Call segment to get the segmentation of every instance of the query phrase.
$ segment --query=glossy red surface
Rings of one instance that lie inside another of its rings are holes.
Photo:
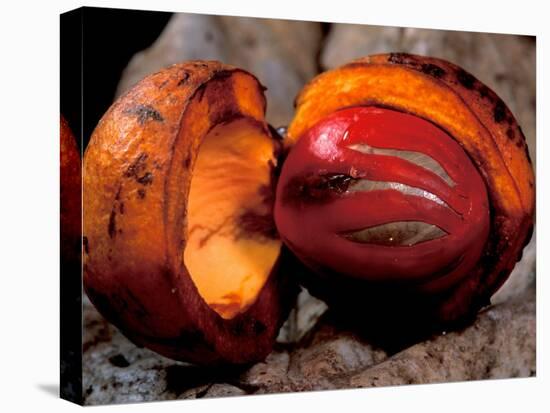
[[[283,166],[278,184],[275,211],[275,221],[283,240],[303,262],[317,269],[323,268],[332,273],[378,282],[397,282],[412,283],[426,290],[442,291],[465,277],[479,258],[487,239],[490,223],[488,201],[485,185],[477,169],[458,143],[444,131],[428,121],[405,113],[374,107],[354,107],[335,112],[315,125],[302,136],[291,150]],[[378,242],[350,240],[347,234],[390,222],[420,222],[437,226],[445,235],[410,245],[384,245]],[[373,182],[377,185],[373,190],[363,190]]]

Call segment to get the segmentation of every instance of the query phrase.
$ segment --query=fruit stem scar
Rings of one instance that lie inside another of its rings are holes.
[[[350,184],[358,179],[347,174],[335,173],[327,173],[325,174],[311,174],[304,176],[293,177],[285,186],[283,200],[286,203],[294,204],[305,203],[322,203],[328,201],[334,195],[346,192]]]

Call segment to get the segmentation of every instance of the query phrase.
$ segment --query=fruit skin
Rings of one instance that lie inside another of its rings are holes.
[[[62,266],[65,265],[72,267],[72,271],[80,272],[81,246],[81,165],[80,155],[75,138],[65,118],[61,115],[60,120],[60,227],[61,239],[60,241]]]
[[[296,114],[287,131],[286,145],[289,150],[303,134],[320,120],[339,109],[358,105],[383,107],[409,113],[432,122],[454,138],[473,161],[484,181],[489,198],[491,217],[490,235],[481,257],[467,278],[451,290],[441,294],[423,295],[407,289],[350,279],[339,274],[323,272],[321,268],[313,272],[304,269],[302,277],[309,290],[337,308],[352,308],[352,315],[370,309],[377,312],[377,317],[411,325],[421,323],[432,326],[448,326],[473,317],[480,307],[489,303],[490,297],[506,280],[532,234],[534,209],[534,176],[523,134],[511,112],[497,95],[473,76],[454,64],[438,59],[399,53],[365,57],[320,75],[307,84],[296,99]]]
[[[262,87],[255,77],[240,69],[212,61],[192,61],[174,65],[147,77],[112,105],[100,121],[92,136],[84,157],[84,240],[86,247],[84,258],[84,287],[90,299],[102,314],[136,344],[144,346],[170,358],[206,365],[219,364],[243,364],[262,360],[270,352],[279,329],[293,303],[297,287],[285,277],[279,276],[278,271],[284,260],[280,258],[253,305],[233,319],[224,320],[207,305],[199,295],[183,263],[182,254],[185,246],[186,206],[194,164],[202,137],[214,126],[241,116],[249,117],[268,133],[264,119],[265,101]]]

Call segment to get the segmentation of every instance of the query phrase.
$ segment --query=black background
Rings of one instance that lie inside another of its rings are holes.
[[[80,15],[80,19],[61,19],[61,48],[60,52],[61,80],[61,112],[67,120],[78,140],[82,142],[84,149],[98,121],[112,103],[117,85],[123,70],[132,56],[136,53],[150,46],[158,37],[173,13],[163,12],[84,7],[75,12]],[[81,77],[83,73],[83,86],[81,95]],[[82,137],[79,127],[82,120]],[[81,102],[84,108],[81,113]],[[83,112],[83,119],[79,118]]]

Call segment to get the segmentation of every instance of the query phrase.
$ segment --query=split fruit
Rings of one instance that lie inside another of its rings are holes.
[[[320,75],[307,84],[296,100],[296,113],[283,142],[266,123],[264,89],[251,73],[216,62],[197,61],[174,65],[141,81],[108,110],[94,132],[84,158],[84,289],[99,311],[133,341],[171,358],[202,364],[244,364],[262,360],[271,350],[280,327],[296,297],[298,278],[311,292],[359,323],[399,334],[420,324],[434,326],[450,325],[473,316],[508,277],[533,229],[534,177],[522,132],[507,107],[492,91],[462,69],[442,60],[403,54],[373,55]]]
[[[470,74],[450,63],[437,59],[404,54],[390,54],[367,57],[319,75],[304,88],[297,99],[295,116],[288,129],[287,143],[291,148],[283,166],[278,185],[275,212],[276,224],[283,240],[308,268],[303,274],[303,282],[313,294],[323,298],[333,309],[344,310],[359,323],[400,333],[401,329],[444,328],[471,318],[508,277],[532,233],[534,206],[534,177],[524,137],[511,112],[497,95]]]
[[[245,364],[263,359],[271,350],[279,329],[294,302],[298,287],[279,271],[282,264],[281,243],[274,225],[272,210],[275,190],[274,173],[281,144],[264,120],[265,102],[262,86],[254,76],[240,69],[215,62],[188,62],[175,65],[144,79],[110,108],[94,131],[84,157],[84,286],[88,296],[102,314],[134,342],[171,358],[202,364]]]

